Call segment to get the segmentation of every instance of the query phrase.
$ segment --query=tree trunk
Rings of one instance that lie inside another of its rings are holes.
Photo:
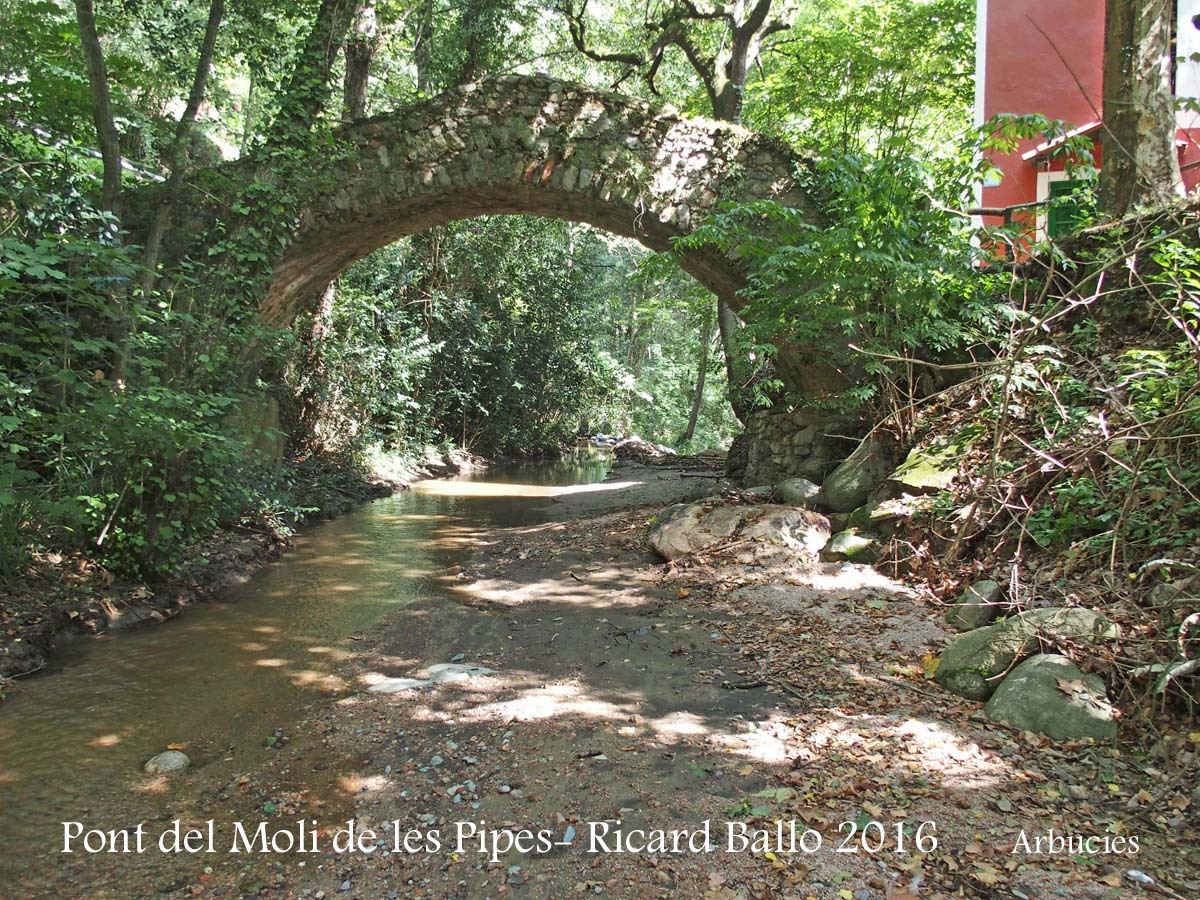
[[[356,17],[345,48],[345,63],[343,119],[352,121],[365,117],[366,113],[370,68],[379,45],[375,0],[365,0]]]
[[[723,298],[717,298],[717,321],[725,360],[727,376],[727,395],[734,414],[740,423],[745,424],[753,407],[749,385],[753,378],[753,368],[751,359],[738,344],[737,337],[742,325],[741,321],[735,312]]]
[[[707,373],[709,351],[712,340],[712,321],[711,316],[706,314],[703,321],[700,332],[700,353],[693,397],[687,425],[677,442],[681,447],[693,438],[702,406]]]
[[[248,90],[243,109],[243,126],[240,147],[240,154],[244,156],[249,151],[254,135],[254,120],[257,100],[256,93],[256,66],[250,65],[248,76]]]
[[[324,448],[325,437],[321,434],[322,421],[326,419],[323,395],[326,378],[324,343],[329,331],[336,299],[336,282],[331,282],[323,292],[313,312],[311,328],[303,338],[305,344],[299,380],[299,405],[298,422],[299,440],[312,452],[318,452]]]
[[[121,244],[121,179],[123,167],[119,135],[113,119],[105,60],[97,31],[92,0],[75,0],[76,13],[91,95],[93,116],[102,163],[102,185],[101,208],[111,214],[114,221],[106,229],[111,240],[117,244]],[[124,389],[128,355],[130,321],[127,298],[128,288],[120,282],[112,281],[108,289],[108,300],[112,313],[110,321],[104,328],[114,346],[109,383],[117,392]]]
[[[195,120],[204,98],[208,76],[212,64],[217,36],[224,12],[224,0],[212,0],[203,41],[200,51],[188,101],[179,121],[168,161],[170,174],[145,240],[142,282],[143,293],[148,294],[153,290],[157,277],[157,265],[163,237],[169,224],[183,179],[186,152],[192,133]]]
[[[1175,4],[1172,0],[1108,0],[1106,13],[1103,70],[1103,96],[1104,128],[1102,135],[1103,156],[1099,188],[1101,205],[1110,215],[1121,216],[1137,205],[1166,202],[1184,193],[1175,141],[1176,131],[1172,74],[1174,62],[1172,44]]]
[[[97,133],[97,138],[103,164],[102,196],[101,203],[102,208],[120,219],[122,162],[119,136],[113,118],[104,56],[97,32],[92,0],[75,0],[76,14],[91,93],[93,117]]]
[[[433,86],[431,69],[433,30],[433,0],[423,0],[416,12],[416,32],[413,43],[413,60],[418,91],[423,94],[431,94]]]
[[[270,131],[270,139],[273,144],[288,143],[296,134],[309,132],[329,100],[331,72],[351,24],[358,12],[362,0],[322,0],[316,20],[306,39],[284,90],[280,111]]]
[[[744,88],[751,64],[759,54],[761,37],[760,30],[771,7],[771,0],[762,0],[753,12],[754,22],[740,21],[729,33],[726,46],[713,61],[708,81],[714,116],[717,120],[740,124],[742,115]],[[726,364],[728,398],[736,418],[744,425],[754,405],[747,388],[754,375],[752,361],[737,344],[736,337],[743,323],[724,298],[717,298],[718,326]],[[744,11],[739,3],[735,13],[741,16]]]

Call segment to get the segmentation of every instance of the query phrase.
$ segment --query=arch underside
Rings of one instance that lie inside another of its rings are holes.
[[[284,261],[276,268],[273,282],[261,309],[266,322],[285,325],[348,267],[373,252],[411,235],[464,219],[503,215],[531,215],[583,223],[624,238],[634,239],[653,251],[669,251],[674,238],[684,233],[660,223],[653,212],[609,204],[581,205],[578,195],[548,191],[542,188],[505,186],[473,189],[467,194],[451,192],[433,194],[394,204],[374,215],[324,229],[294,244]],[[680,267],[715,294],[734,303],[744,282],[740,271],[719,253],[688,250],[678,252]]]
[[[266,321],[285,326],[348,265],[397,239],[460,219],[489,215],[524,214],[578,221],[638,241],[655,250],[670,250],[672,238],[687,234],[723,200],[773,199],[812,212],[807,196],[794,183],[797,160],[788,147],[731,124],[689,118],[636,99],[537,76],[505,76],[482,84],[462,86],[440,97],[346,127],[339,135],[340,151],[314,163],[313,184],[326,184],[305,203],[294,239],[277,264],[261,308]],[[680,265],[710,290],[736,305],[743,278],[738,264],[713,248],[682,251]]]

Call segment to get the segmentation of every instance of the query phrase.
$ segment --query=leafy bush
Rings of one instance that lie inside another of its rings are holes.
[[[260,329],[207,320],[174,309],[166,296],[142,297],[131,289],[139,273],[137,250],[115,241],[111,218],[91,208],[81,190],[81,175],[70,153],[10,135],[0,148],[10,162],[0,181],[13,200],[7,233],[0,237],[0,529],[0,577],[17,573],[31,544],[41,542],[93,554],[119,574],[140,577],[164,576],[184,559],[188,546],[218,527],[275,500],[271,477],[249,456],[230,413],[236,402],[227,391],[244,349],[253,342],[267,344]]]

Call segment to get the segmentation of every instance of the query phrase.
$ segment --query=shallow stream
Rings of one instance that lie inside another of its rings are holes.
[[[464,542],[479,526],[533,524],[551,516],[555,487],[603,481],[610,465],[605,457],[587,456],[485,472],[462,483],[431,482],[301,532],[292,551],[242,584],[162,625],[77,641],[62,649],[49,672],[25,681],[0,708],[0,896],[7,896],[5,885],[67,881],[82,858],[62,855],[64,821],[83,821],[90,827],[118,829],[202,813],[219,801],[218,790],[257,764],[311,709],[353,689],[338,677],[338,663],[354,652],[355,637],[404,605],[445,592],[433,576],[464,556]],[[212,797],[188,797],[140,771],[146,759],[172,745],[180,745],[204,775]]]

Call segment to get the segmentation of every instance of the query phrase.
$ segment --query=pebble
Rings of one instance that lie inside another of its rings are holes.
[[[504,784],[499,787],[499,793],[504,794],[511,793],[512,789],[508,784]]]
[[[352,888],[352,883],[349,879],[345,879],[341,884],[338,889],[339,892],[349,892]]]
[[[439,755],[435,755],[430,758],[430,765],[436,767],[441,766],[445,761],[443,757]]]
[[[462,662],[465,658],[465,653],[458,653],[451,658],[451,662],[457,663]]]

